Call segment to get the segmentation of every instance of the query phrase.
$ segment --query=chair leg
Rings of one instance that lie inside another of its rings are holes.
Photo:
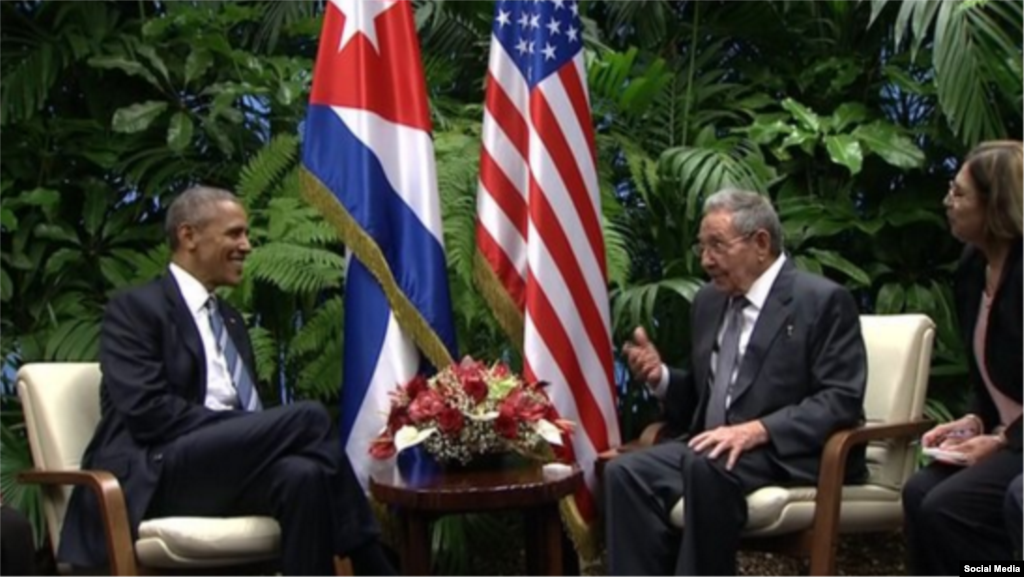
[[[354,576],[354,572],[350,557],[341,558],[335,555],[334,560],[335,575],[339,577],[349,577]]]
[[[809,575],[816,576],[835,575],[836,540],[822,536],[814,535],[811,540],[810,563]],[[826,536],[828,532],[823,532]]]

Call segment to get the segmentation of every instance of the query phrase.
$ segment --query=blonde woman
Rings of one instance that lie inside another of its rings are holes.
[[[923,436],[922,445],[949,453],[916,473],[904,488],[903,498],[911,575],[960,574],[963,560],[1010,560],[1019,543],[1013,544],[1004,522],[1004,497],[1008,484],[1022,472],[1022,335],[1022,170],[1022,143],[1017,141],[994,141],[981,144],[970,153],[950,186],[944,201],[952,234],[967,245],[956,273],[955,294],[960,329],[969,355],[969,377],[974,390],[971,412],[957,420],[937,426]]]

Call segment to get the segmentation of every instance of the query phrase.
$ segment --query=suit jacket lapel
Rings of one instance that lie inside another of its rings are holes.
[[[740,369],[733,387],[731,402],[734,403],[745,394],[756,379],[769,352],[772,343],[782,328],[790,322],[793,278],[796,270],[791,260],[787,259],[774,283],[757,321],[741,362]]]
[[[199,399],[205,399],[207,382],[206,361],[201,339],[192,314],[188,308],[173,275],[169,272],[160,280],[168,300],[171,320],[183,346],[194,358],[199,370]]]

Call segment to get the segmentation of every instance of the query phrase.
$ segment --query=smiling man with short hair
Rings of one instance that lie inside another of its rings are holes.
[[[165,226],[173,257],[167,275],[148,284],[115,294],[105,309],[100,347],[102,419],[83,457],[82,467],[110,470],[122,485],[133,533],[144,518],[174,516],[217,517],[259,515],[275,517],[281,528],[282,568],[285,574],[332,575],[334,555],[350,557],[357,574],[394,574],[394,569],[378,544],[379,531],[364,494],[335,435],[331,417],[319,403],[299,402],[264,410],[256,387],[253,351],[241,314],[213,294],[216,288],[240,284],[245,260],[251,250],[246,211],[230,191],[196,186],[182,193],[169,207]],[[73,495],[63,527],[59,559],[76,566],[95,567],[106,564],[105,541],[94,496],[80,487]]]

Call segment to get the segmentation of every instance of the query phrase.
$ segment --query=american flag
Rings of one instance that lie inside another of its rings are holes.
[[[428,100],[411,5],[406,1],[331,0],[327,5],[314,75],[303,146],[303,193],[337,227],[352,256],[347,269],[345,300],[344,385],[341,391],[341,438],[356,473],[365,486],[370,468],[369,442],[381,432],[390,403],[388,393],[414,376],[421,364],[420,353],[435,366],[446,366],[457,353],[447,277]]]
[[[578,423],[573,445],[574,455],[586,473],[587,489],[576,495],[575,504],[584,522],[593,519],[593,463],[598,452],[620,443],[613,377],[606,267],[594,142],[582,47],[582,28],[575,0],[548,0],[538,2],[500,1],[496,7],[489,63],[477,208],[478,282],[499,319],[515,340],[522,338],[526,379],[550,381],[553,400],[562,415]]]

